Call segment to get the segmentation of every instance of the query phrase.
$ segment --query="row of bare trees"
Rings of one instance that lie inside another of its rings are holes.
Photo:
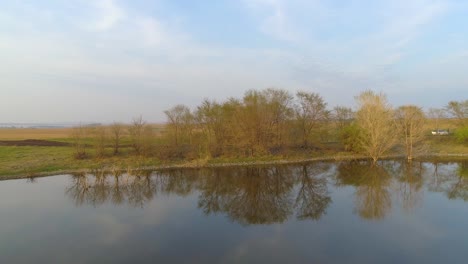
[[[80,126],[74,131],[73,138],[77,159],[86,157],[86,146],[94,146],[97,157],[106,156],[106,147],[112,147],[114,155],[118,155],[122,148],[130,148],[138,155],[152,156],[157,155],[161,158],[198,159],[214,157],[248,157],[269,154],[309,153],[314,150],[326,149],[327,144],[331,142],[340,142],[344,150],[365,154],[375,161],[392,150],[397,151],[400,145],[410,161],[421,150],[423,137],[427,131],[426,115],[421,108],[413,105],[402,106],[396,109],[392,108],[384,94],[366,90],[355,98],[358,107],[355,112],[351,108],[340,106],[331,109],[327,108],[327,104],[318,93],[299,91],[294,96],[286,90],[269,88],[264,90],[249,90],[241,99],[231,98],[223,102],[205,99],[200,105],[193,109],[183,105],[177,105],[164,112],[167,118],[165,133],[156,135],[153,126],[147,124],[142,117],[135,118],[130,125],[115,123],[108,127],[96,127],[90,130]],[[443,113],[450,113],[462,122],[467,120],[466,110],[468,101],[449,103]],[[442,112],[432,109],[429,113],[430,117],[442,118]]]
[[[74,148],[74,157],[77,159],[83,159],[89,156],[89,149],[94,149],[95,156],[98,158],[102,158],[106,156],[108,147],[112,149],[112,155],[120,155],[123,147],[131,147],[137,155],[149,155],[152,151],[154,147],[154,137],[153,128],[145,122],[141,116],[133,119],[131,125],[115,122],[109,126],[88,126],[80,125],[74,128],[71,137]]]
[[[221,103],[205,99],[193,112],[186,106],[178,105],[166,111],[169,134],[173,137],[172,141],[175,146],[184,145],[196,146],[200,155],[211,156],[231,155],[254,156],[258,154],[272,153],[288,146],[299,146],[308,149],[312,143],[320,141],[319,136],[314,134],[329,125],[327,121],[331,120],[332,114],[326,107],[327,105],[321,96],[315,93],[298,92],[294,98],[288,91],[277,89],[268,89],[260,91],[254,90],[246,92],[242,99],[231,98]]]

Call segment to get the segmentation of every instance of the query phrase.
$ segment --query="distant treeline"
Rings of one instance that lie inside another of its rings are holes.
[[[177,105],[164,112],[167,117],[167,123],[162,132],[156,133],[155,128],[144,121],[142,117],[135,118],[131,124],[115,123],[107,127],[101,126],[91,128],[80,126],[75,128],[72,136],[75,148],[75,157],[80,159],[90,156],[87,150],[92,144],[96,157],[103,157],[110,154],[110,147],[114,155],[129,155],[129,150],[122,154],[122,149],[131,148],[134,154],[163,159],[207,159],[215,157],[235,158],[268,155],[293,155],[299,153],[305,154],[325,150],[336,152],[344,151],[366,154],[375,161],[390,150],[401,149],[410,160],[422,149],[421,142],[428,131],[426,117],[431,118],[434,127],[428,128],[438,130],[440,121],[448,117],[452,117],[457,127],[457,138],[464,143],[468,138],[468,100],[449,102],[444,109],[431,109],[425,114],[420,107],[412,105],[401,106],[395,109],[390,106],[384,94],[366,91],[355,97],[358,107],[356,111],[348,107],[338,106],[331,109],[318,93],[300,91],[293,95],[287,91],[279,89],[248,90],[242,98],[230,98],[222,102],[206,99],[193,110],[184,105]]]

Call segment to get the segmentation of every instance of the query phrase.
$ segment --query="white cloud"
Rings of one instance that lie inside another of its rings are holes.
[[[163,40],[167,38],[166,33],[163,28],[160,22],[153,18],[141,18],[137,20],[137,24],[140,28],[142,34],[146,44],[151,45],[156,45],[160,44]]]
[[[95,30],[99,31],[103,31],[108,30],[115,26],[118,22],[125,18],[125,14],[124,10],[117,5],[114,0],[99,0],[94,2],[94,4],[99,11],[99,16],[100,16],[94,25]]]
[[[384,7],[387,10],[382,10],[382,13],[389,12],[388,16],[389,18],[383,30],[381,35],[377,34],[377,37],[384,39],[388,38],[394,41],[396,48],[401,48],[405,46],[420,35],[425,29],[425,27],[447,11],[449,6],[446,2],[426,0],[422,0],[420,1],[395,1],[390,6]]]
[[[298,35],[294,27],[291,26],[285,9],[285,3],[280,0],[245,0],[246,5],[252,10],[257,13],[260,18],[261,22],[259,27],[262,32],[275,38],[286,41],[290,42],[294,42],[298,41]]]

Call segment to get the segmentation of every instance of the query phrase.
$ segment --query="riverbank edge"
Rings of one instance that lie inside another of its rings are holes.
[[[312,162],[348,161],[357,161],[372,160],[368,156],[362,155],[351,155],[347,156],[329,156],[309,158],[273,160],[267,161],[260,160],[256,161],[236,162],[232,162],[208,163],[204,162],[190,161],[183,163],[176,163],[164,165],[152,166],[145,166],[125,169],[108,166],[99,168],[90,168],[63,170],[52,171],[23,174],[16,174],[0,176],[0,181],[23,179],[32,178],[37,178],[69,174],[86,173],[91,173],[97,170],[109,172],[126,172],[151,171],[175,169],[197,169],[210,168],[231,167],[254,166],[281,165],[300,164]],[[453,161],[468,160],[468,154],[458,154],[436,153],[435,154],[416,156],[413,161],[442,161]],[[406,159],[406,155],[385,155],[378,160],[401,159]]]

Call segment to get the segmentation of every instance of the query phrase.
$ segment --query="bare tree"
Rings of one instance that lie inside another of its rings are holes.
[[[153,127],[150,125],[145,125],[143,128],[141,140],[142,144],[141,149],[141,154],[145,156],[150,156],[153,154],[154,144],[154,134]]]
[[[277,146],[282,146],[285,140],[286,128],[287,123],[291,118],[293,114],[292,103],[293,98],[291,94],[285,90],[279,89],[270,88],[263,91],[264,96],[265,95],[270,115],[270,134],[272,135],[273,143]]]
[[[141,116],[138,117],[133,119],[132,123],[128,130],[129,130],[129,134],[132,142],[132,145],[134,149],[137,154],[142,154],[143,142],[143,137],[144,129],[146,125],[146,123]]]
[[[220,104],[216,102],[205,99],[200,106],[197,107],[196,116],[197,122],[202,130],[204,136],[206,141],[207,148],[210,149],[210,154],[221,152],[221,151],[226,143],[227,125],[228,127],[227,117],[225,108]]]
[[[120,144],[123,136],[124,130],[124,125],[120,123],[114,122],[110,127],[111,132],[111,136],[113,148],[114,155],[115,155],[119,154]]]
[[[393,115],[393,111],[391,107],[388,103],[385,95],[381,93],[377,94],[372,91],[368,90],[361,93],[356,99],[359,106],[359,109],[356,115],[356,120],[362,134],[360,138],[363,151],[375,162],[395,145],[396,141],[396,134]]]
[[[355,114],[351,108],[342,106],[335,106],[333,110],[333,117],[335,120],[339,129],[341,129],[351,122],[354,117]]]
[[[240,102],[236,109],[235,116],[235,122],[236,126],[231,128],[237,130],[236,135],[238,139],[237,144],[246,149],[251,157],[260,153],[265,153],[271,139],[268,134],[269,132],[271,116],[271,112],[267,107],[267,99],[264,93],[256,90],[249,90],[244,95],[242,102]]]
[[[87,157],[86,147],[87,147],[85,139],[86,140],[87,133],[86,128],[82,125],[80,124],[79,126],[73,128],[71,135],[72,141],[73,141],[74,153],[74,157],[77,159],[83,159]]]
[[[330,112],[326,108],[326,104],[321,96],[316,93],[309,93],[301,91],[296,93],[297,100],[297,104],[295,110],[296,117],[301,135],[303,146],[307,147],[309,139],[314,129],[318,128],[320,124],[329,119]]]
[[[445,118],[446,118],[446,112],[444,109],[434,108],[430,108],[428,112],[428,117],[432,119],[434,121],[435,125],[435,129],[438,130],[440,129],[440,121]]]
[[[171,130],[172,128],[172,132],[174,136],[174,142],[176,146],[181,143],[180,140],[181,138],[181,134],[183,130],[184,123],[184,119],[187,119],[187,116],[190,115],[190,110],[187,106],[183,105],[177,105],[172,108],[163,112],[167,115],[168,123],[168,125]]]
[[[272,151],[278,151],[285,140],[285,136],[287,133],[286,125],[290,120],[292,113],[292,96],[286,91],[278,89],[269,88],[269,89],[259,91],[255,90],[250,90],[245,93],[242,101],[230,100],[229,107],[225,109],[235,109],[234,118],[230,119],[229,127],[228,131],[232,131],[233,145],[237,146],[241,149],[248,150],[250,156],[265,153]]]
[[[414,153],[414,146],[421,142],[424,136],[424,132],[425,116],[421,108],[416,106],[410,105],[400,107],[395,111],[396,119],[396,124],[398,128],[399,133],[402,137],[404,141],[406,152],[407,159],[410,161],[413,159]]]
[[[182,117],[182,133],[183,135],[188,137],[188,141],[191,146],[193,142],[193,132],[195,128],[196,123],[195,122],[195,115],[189,110],[190,111],[185,111],[183,116]]]
[[[463,100],[465,101],[450,101],[446,107],[446,111],[452,116],[457,119],[460,125],[462,126],[468,124],[468,100]]]

